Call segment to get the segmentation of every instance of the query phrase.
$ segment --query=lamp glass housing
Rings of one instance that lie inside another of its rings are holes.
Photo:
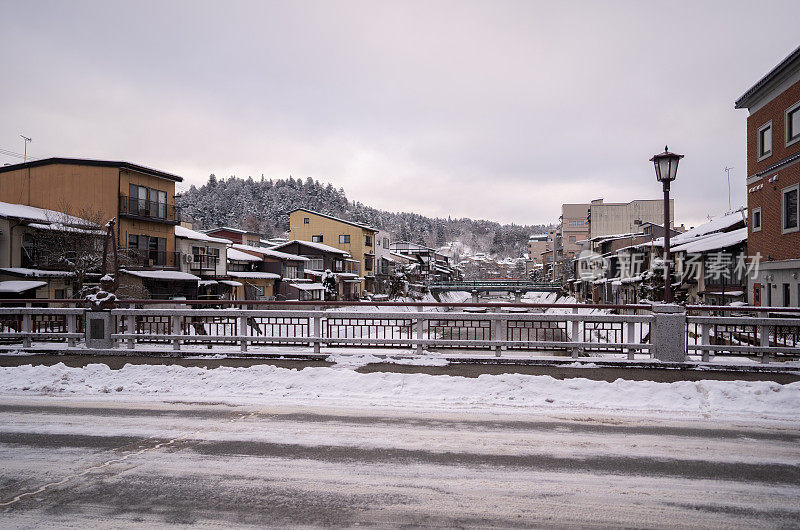
[[[676,179],[679,160],[685,156],[678,154],[669,152],[667,147],[665,145],[665,152],[655,155],[650,159],[654,164],[657,180],[663,182],[665,181],[670,182]]]

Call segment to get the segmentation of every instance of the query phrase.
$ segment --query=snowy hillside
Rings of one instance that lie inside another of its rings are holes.
[[[369,224],[390,231],[394,240],[407,240],[437,248],[448,242],[457,242],[457,247],[494,254],[503,257],[518,257],[527,252],[528,235],[546,230],[544,226],[503,225],[486,220],[431,218],[412,213],[398,213],[382,211],[348,200],[343,189],[311,179],[240,179],[236,178],[218,179],[212,174],[208,182],[200,188],[193,186],[175,201],[182,208],[184,217],[193,221],[199,229],[225,225],[256,231],[270,237],[282,235],[288,228],[288,213],[295,208],[302,207],[350,220]]]

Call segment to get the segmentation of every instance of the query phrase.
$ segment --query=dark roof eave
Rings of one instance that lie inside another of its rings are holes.
[[[757,94],[767,85],[774,80],[789,68],[794,61],[800,61],[800,46],[792,52],[782,61],[765,75],[739,98],[735,102],[734,108],[738,109],[747,108]]]
[[[177,182],[182,182],[183,178],[179,176],[144,166],[123,161],[114,161],[85,159],[54,157],[0,167],[0,173],[26,168],[36,167],[54,164],[81,165],[100,167],[114,167],[133,171]]]
[[[370,231],[378,233],[379,229],[375,228],[359,223],[339,218],[326,214],[318,212],[305,208],[295,208],[288,213],[290,214],[296,211],[301,211],[306,212],[324,217],[329,219],[347,224]]]

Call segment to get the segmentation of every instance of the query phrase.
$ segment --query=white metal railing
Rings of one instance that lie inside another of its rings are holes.
[[[383,312],[378,311],[282,309],[278,310],[158,308],[142,309],[115,309],[111,311],[113,343],[134,350],[137,344],[151,342],[168,344],[176,351],[192,345],[237,344],[243,352],[253,345],[306,345],[318,353],[323,346],[394,347],[413,348],[420,352],[426,348],[481,349],[493,351],[498,357],[505,350],[561,350],[577,358],[586,352],[603,351],[626,354],[630,360],[638,353],[656,354],[667,349],[659,335],[651,333],[661,317],[657,314],[617,314],[579,313],[577,307],[570,313],[487,312],[427,312],[416,306],[416,310]],[[686,336],[681,335],[679,326],[668,339],[686,353],[699,354],[705,362],[718,354],[760,356],[762,361],[800,357],[800,319],[739,316],[679,315]],[[19,344],[30,349],[32,341],[63,341],[71,347],[85,340],[86,308],[13,307],[0,309],[0,343]]]

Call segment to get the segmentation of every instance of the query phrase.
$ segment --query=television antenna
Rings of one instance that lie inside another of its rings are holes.
[[[732,167],[727,167],[727,165],[724,169],[727,175],[728,187],[728,192],[729,208],[728,212],[732,212],[731,195],[730,173],[734,168]]]
[[[23,138],[24,142],[24,162],[28,161],[27,160],[27,144],[31,142],[33,140],[29,137],[27,137],[23,135],[19,135]]]

